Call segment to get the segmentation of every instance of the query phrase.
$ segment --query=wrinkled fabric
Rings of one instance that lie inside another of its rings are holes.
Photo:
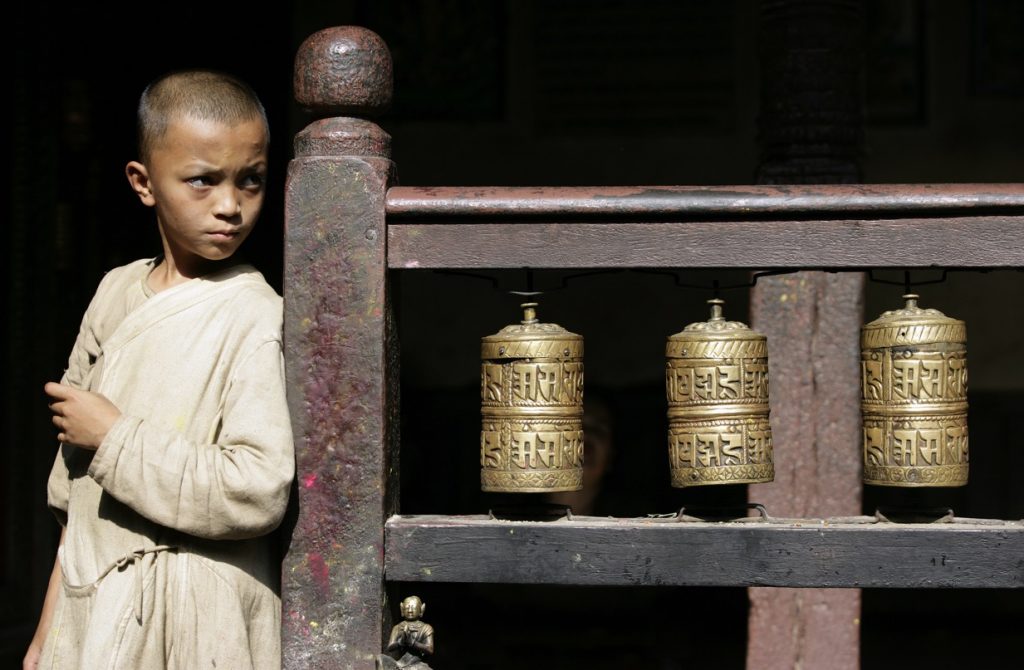
[[[123,412],[95,453],[66,443],[60,446],[48,483],[48,503],[67,531],[59,554],[64,580],[39,667],[97,669],[200,668],[259,669],[280,667],[279,563],[272,534],[284,515],[294,468],[292,437],[286,405],[281,338],[282,302],[257,271],[243,264],[151,295],[144,282],[155,263],[152,259],[117,268],[105,276],[84,317],[62,383],[103,394]]]

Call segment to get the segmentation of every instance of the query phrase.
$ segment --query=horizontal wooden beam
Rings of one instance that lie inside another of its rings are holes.
[[[803,520],[708,523],[657,519],[618,519],[587,517],[544,522],[494,520],[486,517],[394,516],[386,523],[385,570],[387,580],[418,582],[495,582],[533,584],[949,588],[1021,588],[1024,584],[1024,524],[1004,521],[913,524]]]
[[[649,222],[634,223],[612,222],[563,223],[539,221],[526,222],[418,223],[397,223],[389,218],[387,261],[390,268],[617,268],[640,267],[703,268],[774,268],[837,269],[949,267],[1004,268],[1024,266],[1024,213],[1016,215],[891,219],[863,219]]]
[[[872,213],[878,218],[899,218],[929,213],[962,216],[981,211],[997,211],[1020,214],[1024,209],[1024,184],[882,184],[878,185],[667,186],[563,187],[393,187],[387,192],[386,211],[391,220],[420,219],[545,217],[560,220],[609,217],[625,221],[635,218],[719,218],[745,219],[761,217],[778,218],[849,218],[861,213]]]

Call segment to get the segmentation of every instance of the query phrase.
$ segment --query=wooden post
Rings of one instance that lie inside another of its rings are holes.
[[[395,510],[397,466],[397,419],[396,348],[391,336],[385,250],[385,194],[391,172],[390,137],[374,123],[357,117],[381,112],[391,102],[392,74],[390,54],[380,37],[365,29],[344,26],[315,33],[299,48],[295,70],[296,101],[321,117],[298,134],[286,188],[285,309],[285,350],[289,400],[297,454],[297,510],[291,521],[291,538],[283,566],[283,660],[286,668],[345,668],[369,670],[381,648],[387,610],[383,585],[383,522]]]
[[[776,482],[749,488],[749,498],[765,504],[772,515],[795,517],[821,517],[861,513],[859,379],[859,336],[863,307],[863,274],[802,272],[760,281],[751,296],[752,325],[768,336],[771,386],[771,419],[776,462]],[[763,184],[857,183],[860,179],[858,160],[861,142],[861,0],[762,0],[761,31],[762,97],[760,124],[763,157],[757,180]],[[751,670],[854,670],[859,667],[860,590],[751,588],[747,666]]]

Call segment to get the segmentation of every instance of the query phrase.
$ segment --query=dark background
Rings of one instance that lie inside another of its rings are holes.
[[[0,666],[14,668],[34,628],[59,531],[45,507],[45,483],[55,446],[41,387],[59,377],[86,304],[104,270],[160,250],[153,220],[124,183],[123,165],[134,157],[134,105],[145,83],[171,69],[214,66],[250,81],[267,106],[272,132],[270,196],[246,254],[280,288],[283,183],[292,135],[306,122],[290,98],[292,57],[304,37],[325,26],[356,23],[378,30],[395,58],[396,101],[381,123],[392,135],[401,184],[751,184],[759,161],[758,3],[753,0],[715,2],[582,0],[521,1],[411,0],[323,2],[296,0],[265,5],[19,4],[8,11],[3,49],[8,71],[8,121],[0,138],[5,156],[3,321],[5,464],[0,479]],[[865,182],[1020,182],[1024,141],[1024,5],[1012,0],[872,0],[865,4],[862,175]],[[410,586],[430,604],[426,619],[437,628],[438,668],[496,667],[743,667],[747,598],[744,589],[546,589],[455,586]],[[622,516],[672,511],[681,505],[745,500],[739,487],[674,491],[664,470],[663,337],[704,316],[705,291],[672,288],[671,280],[655,275],[623,273],[579,279],[544,297],[540,315],[587,337],[588,394],[601,395],[611,410],[615,455],[597,511]],[[478,280],[420,271],[396,273],[403,362],[404,512],[481,512],[487,503],[476,489],[478,338],[517,320],[516,300]],[[1024,340],[1021,336],[1019,272],[959,273],[927,290],[922,303],[967,321],[970,335],[972,474],[967,488],[923,496],[921,502],[952,506],[961,516],[1024,517],[1019,409],[1024,397]],[[862,619],[862,666],[1015,667],[1024,602],[1017,592],[865,591]],[[898,305],[899,288],[869,284],[865,319]],[[727,295],[729,317],[746,319],[746,292]],[[690,284],[730,279],[721,273],[689,272]],[[503,285],[518,288],[525,278],[507,272]],[[870,512],[879,494],[868,490],[864,507]],[[557,286],[557,272],[536,279]]]

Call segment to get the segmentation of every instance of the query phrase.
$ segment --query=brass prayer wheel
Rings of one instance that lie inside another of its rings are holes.
[[[666,348],[667,365],[666,382],[669,427],[668,440],[672,486],[677,487],[718,484],[771,482],[774,478],[773,453],[769,417],[767,338],[739,322],[726,321],[723,316],[723,300],[711,299],[711,319],[688,325],[683,331],[668,337]]]
[[[584,379],[583,372],[583,338],[553,323],[540,323],[536,316],[536,303],[523,303],[524,317],[520,324],[510,325],[496,334],[482,338],[481,397],[482,424],[481,441],[481,487],[485,492],[518,492],[522,493],[572,491],[581,490],[584,440],[582,426]]]
[[[968,475],[966,328],[964,322],[946,316],[938,310],[917,307],[918,294],[907,294],[905,308],[886,312],[862,328],[861,343],[862,355],[863,479],[868,484],[902,487],[950,487],[966,485]]]

